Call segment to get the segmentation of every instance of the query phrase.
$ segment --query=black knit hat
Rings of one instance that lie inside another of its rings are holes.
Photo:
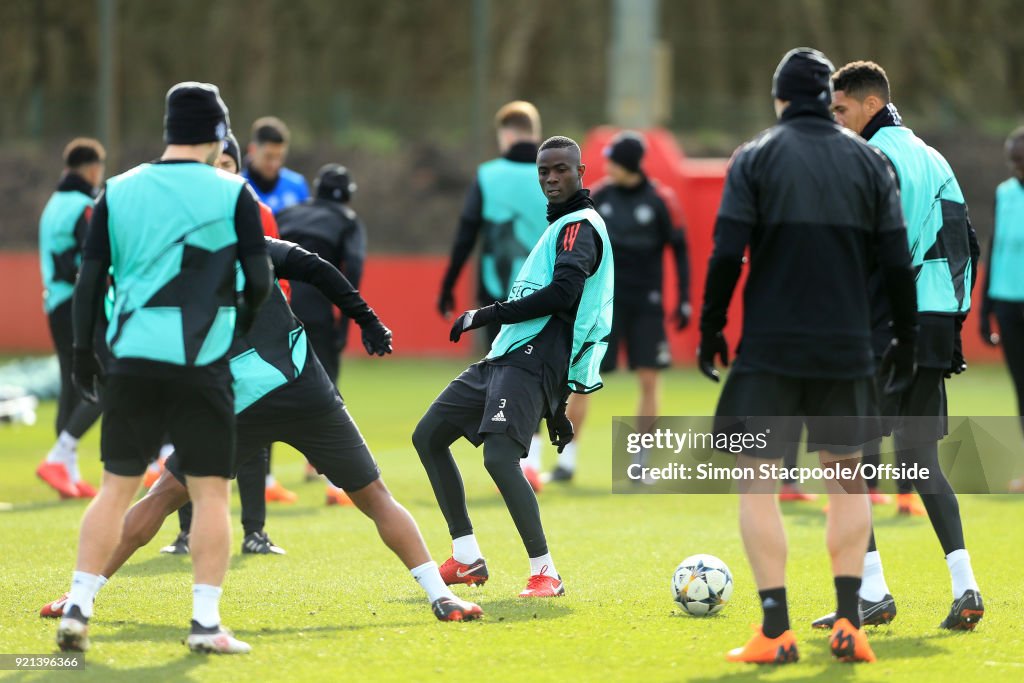
[[[241,170],[241,158],[239,145],[236,138],[230,130],[229,130],[226,136],[224,137],[222,151],[233,159],[236,165],[236,169]]]
[[[164,139],[167,144],[195,145],[223,140],[229,131],[228,109],[221,98],[217,86],[208,83],[190,82],[183,82],[172,87],[167,93],[164,123]]]
[[[780,62],[773,77],[772,94],[775,98],[786,101],[818,101],[826,103],[831,102],[832,88],[830,77],[835,68],[825,55],[819,51],[811,48],[795,48],[787,53]]]
[[[319,169],[314,185],[314,189],[317,197],[344,203],[349,201],[358,186],[352,180],[346,167],[335,163],[325,165]]]
[[[604,150],[604,156],[629,172],[636,173],[640,172],[640,165],[645,153],[645,142],[640,134],[630,131],[623,131],[616,135]]]

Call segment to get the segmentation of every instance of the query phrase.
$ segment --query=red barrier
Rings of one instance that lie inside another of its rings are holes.
[[[448,260],[441,256],[403,256],[371,255],[361,290],[369,302],[395,334],[395,353],[405,355],[470,356],[475,354],[473,344],[465,341],[456,346],[448,341],[450,322],[442,319],[435,309],[436,298]],[[0,338],[0,353],[9,354],[51,352],[52,344],[42,302],[42,288],[38,254],[34,252],[0,252]],[[458,313],[470,306],[474,275],[470,267],[463,275],[456,296]],[[359,343],[350,348],[364,353]]]
[[[0,354],[48,352],[52,350],[49,328],[43,308],[42,285],[38,252],[0,252],[0,310]]]
[[[443,320],[436,311],[436,298],[448,259],[441,255],[393,256],[378,254],[369,256],[361,289],[366,299],[395,334],[394,345],[396,355],[418,356],[478,357],[480,353],[472,343],[451,344],[448,340],[450,321]],[[693,364],[698,337],[696,328],[712,242],[713,226],[723,188],[727,159],[688,159],[668,131],[657,129],[645,132],[649,144],[644,166],[649,176],[670,187],[678,196],[686,219],[691,268],[691,297],[695,319],[684,333],[669,333],[676,364]],[[43,310],[38,255],[33,252],[0,252],[0,347],[0,353],[47,352],[52,348]],[[605,175],[602,151],[617,129],[601,127],[587,135],[582,150],[587,170],[584,183],[591,188]],[[1002,361],[1001,351],[982,345],[972,319],[964,336],[965,354],[971,362]],[[725,334],[733,348],[739,340],[741,328],[740,288],[736,289]],[[456,313],[473,304],[474,275],[470,267],[463,275],[456,296]],[[666,292],[675,292],[675,271],[665,254]],[[351,344],[348,353],[362,353],[361,344]],[[676,303],[670,293],[668,303]]]

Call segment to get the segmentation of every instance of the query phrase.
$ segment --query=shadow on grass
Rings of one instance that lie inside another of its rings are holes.
[[[158,547],[147,546],[142,548],[117,572],[117,576],[128,577],[148,577],[181,572],[183,570],[192,571],[191,555],[182,555],[162,554],[158,552]],[[156,553],[148,557],[144,555],[148,553]],[[141,553],[144,559],[137,559]]]
[[[572,608],[561,599],[528,599],[511,597],[491,599],[484,594],[478,595],[472,591],[464,592],[458,597],[479,604],[485,612],[483,621],[489,623],[511,623],[564,618],[570,616],[573,612]],[[389,604],[422,605],[427,608],[425,599],[421,596],[407,596],[388,599]]]
[[[206,662],[206,656],[185,652],[181,657],[170,660],[158,665],[148,665],[130,668],[115,668],[93,661],[87,656],[84,669],[73,674],[75,681],[104,681],[105,683],[113,681],[169,681],[186,680],[192,671]],[[67,670],[47,671],[38,677],[33,671],[31,680],[47,683],[66,683],[69,679]],[[12,680],[25,680],[15,676]]]

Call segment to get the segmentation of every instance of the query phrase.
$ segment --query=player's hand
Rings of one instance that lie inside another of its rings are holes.
[[[104,375],[102,367],[91,348],[77,348],[73,348],[72,369],[73,384],[80,395],[88,403],[97,403],[99,399],[99,387],[102,386]]]
[[[437,307],[440,315],[446,319],[450,319],[453,309],[454,311],[455,303],[452,290],[446,287],[443,287],[439,296]]]
[[[699,370],[707,377],[715,382],[720,382],[720,375],[715,366],[715,358],[718,357],[723,367],[729,367],[729,355],[728,346],[723,333],[719,331],[703,330],[701,334],[701,341],[697,351]]]
[[[255,315],[253,311],[243,298],[238,297],[236,304],[235,336],[240,337],[246,336],[251,330],[255,319]]]
[[[998,345],[1000,341],[1000,335],[992,330],[991,315],[982,314],[980,317],[980,334],[985,344],[993,347]]]
[[[567,407],[563,404],[555,415],[546,419],[550,443],[557,447],[557,451],[560,455],[566,446],[574,439],[574,428],[572,423],[568,418],[565,411]]]
[[[953,353],[950,366],[944,374],[947,379],[966,371],[968,366],[963,354],[963,347],[961,334],[962,330],[963,318],[957,317],[955,324],[955,332]]]
[[[678,331],[684,330],[690,323],[692,315],[692,308],[689,302],[684,302],[678,305],[674,314],[674,318],[677,332]]]
[[[450,332],[450,341],[455,344],[460,340],[462,333],[485,326],[496,319],[496,313],[494,305],[472,310],[466,311],[455,320]]]
[[[884,393],[888,395],[901,394],[909,389],[913,381],[916,370],[915,349],[914,345],[909,343],[902,343],[894,339],[884,353],[880,368],[881,375],[885,381]]]
[[[369,355],[383,356],[392,353],[392,341],[393,333],[378,319],[374,319],[361,327],[363,345]]]

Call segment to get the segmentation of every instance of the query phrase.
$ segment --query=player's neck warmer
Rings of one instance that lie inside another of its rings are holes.
[[[590,189],[581,189],[571,197],[565,203],[549,203],[547,209],[547,221],[551,223],[570,213],[588,208],[594,208],[594,204],[590,198]]]
[[[881,128],[889,126],[902,126],[902,120],[894,104],[888,103],[885,107],[875,114],[872,118],[865,126],[861,133],[862,138],[869,141]]]

